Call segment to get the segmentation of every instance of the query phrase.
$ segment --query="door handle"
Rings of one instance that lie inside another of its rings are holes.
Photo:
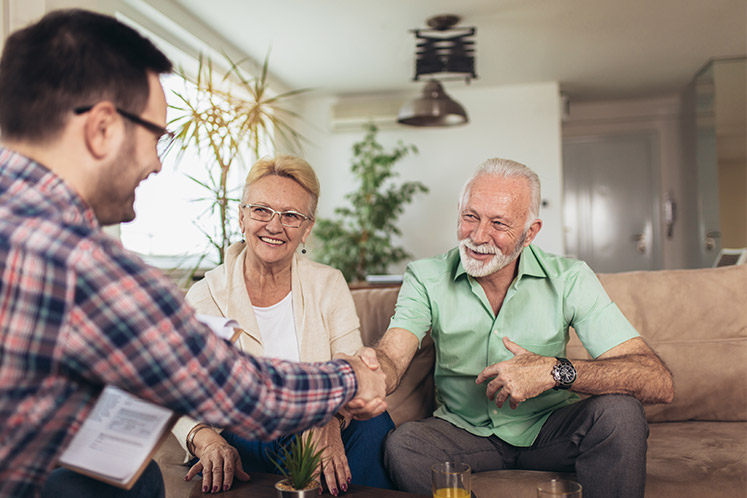
[[[712,231],[705,234],[705,242],[704,240],[705,249],[709,251],[713,250],[716,246],[716,238],[720,238],[720,231]]]
[[[636,247],[637,251],[641,254],[645,254],[647,248],[647,244],[646,235],[643,233],[637,233],[632,236],[632,241],[636,242]]]

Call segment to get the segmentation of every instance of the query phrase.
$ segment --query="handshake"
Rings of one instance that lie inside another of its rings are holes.
[[[356,395],[345,407],[346,411],[355,419],[364,420],[378,416],[386,410],[387,406],[385,399],[386,395],[386,373],[381,369],[374,349],[363,347],[353,356],[339,353],[334,356],[335,359],[341,359],[349,363],[354,371],[358,384]]]

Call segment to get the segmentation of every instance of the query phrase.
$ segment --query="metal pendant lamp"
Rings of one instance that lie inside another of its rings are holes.
[[[398,122],[405,125],[414,126],[450,126],[468,123],[467,113],[461,105],[446,94],[440,82],[434,79],[427,82],[423,90],[422,95],[405,103],[400,110],[398,116]]]
[[[418,81],[421,75],[430,75],[421,95],[405,103],[400,109],[397,121],[401,124],[420,127],[436,126],[440,127],[466,124],[469,120],[466,111],[461,105],[446,94],[441,83],[433,75],[463,75],[467,82],[476,77],[474,58],[474,42],[471,38],[477,32],[475,27],[464,28],[454,27],[461,20],[458,16],[446,14],[432,17],[426,21],[430,29],[415,29],[414,33],[418,41],[416,55],[416,63],[414,80]]]

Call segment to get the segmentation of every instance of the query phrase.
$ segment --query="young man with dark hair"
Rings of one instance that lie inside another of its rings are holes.
[[[196,320],[194,313],[168,279],[104,234],[100,226],[134,219],[134,190],[142,180],[161,169],[157,143],[170,137],[165,127],[166,99],[157,75],[171,70],[171,62],[146,39],[113,18],[79,10],[53,12],[35,24],[15,33],[5,42],[0,69],[0,301],[0,496],[35,496],[43,488],[43,496],[162,496],[162,479],[154,463],[130,494],[54,467],[58,456],[82,423],[104,385],[116,385],[136,395],[217,426],[228,427],[245,438],[270,439],[325,422],[344,405],[361,419],[383,412],[384,374],[367,369],[357,357],[322,364],[305,365],[248,357],[223,342]]]
[[[14,32],[6,41],[3,58],[0,64],[0,94],[3,106],[0,110],[0,126],[4,140],[20,139],[39,142],[50,139],[61,131],[72,110],[102,101],[109,102],[138,116],[146,106],[149,93],[148,73],[159,74],[172,72],[172,65],[168,58],[148,40],[114,18],[80,10],[53,11],[31,27]]]

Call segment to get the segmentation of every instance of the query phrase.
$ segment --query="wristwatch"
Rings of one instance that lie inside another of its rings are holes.
[[[551,373],[556,383],[555,390],[562,389],[569,389],[578,376],[575,368],[571,362],[567,358],[556,357],[557,363],[553,368]]]

